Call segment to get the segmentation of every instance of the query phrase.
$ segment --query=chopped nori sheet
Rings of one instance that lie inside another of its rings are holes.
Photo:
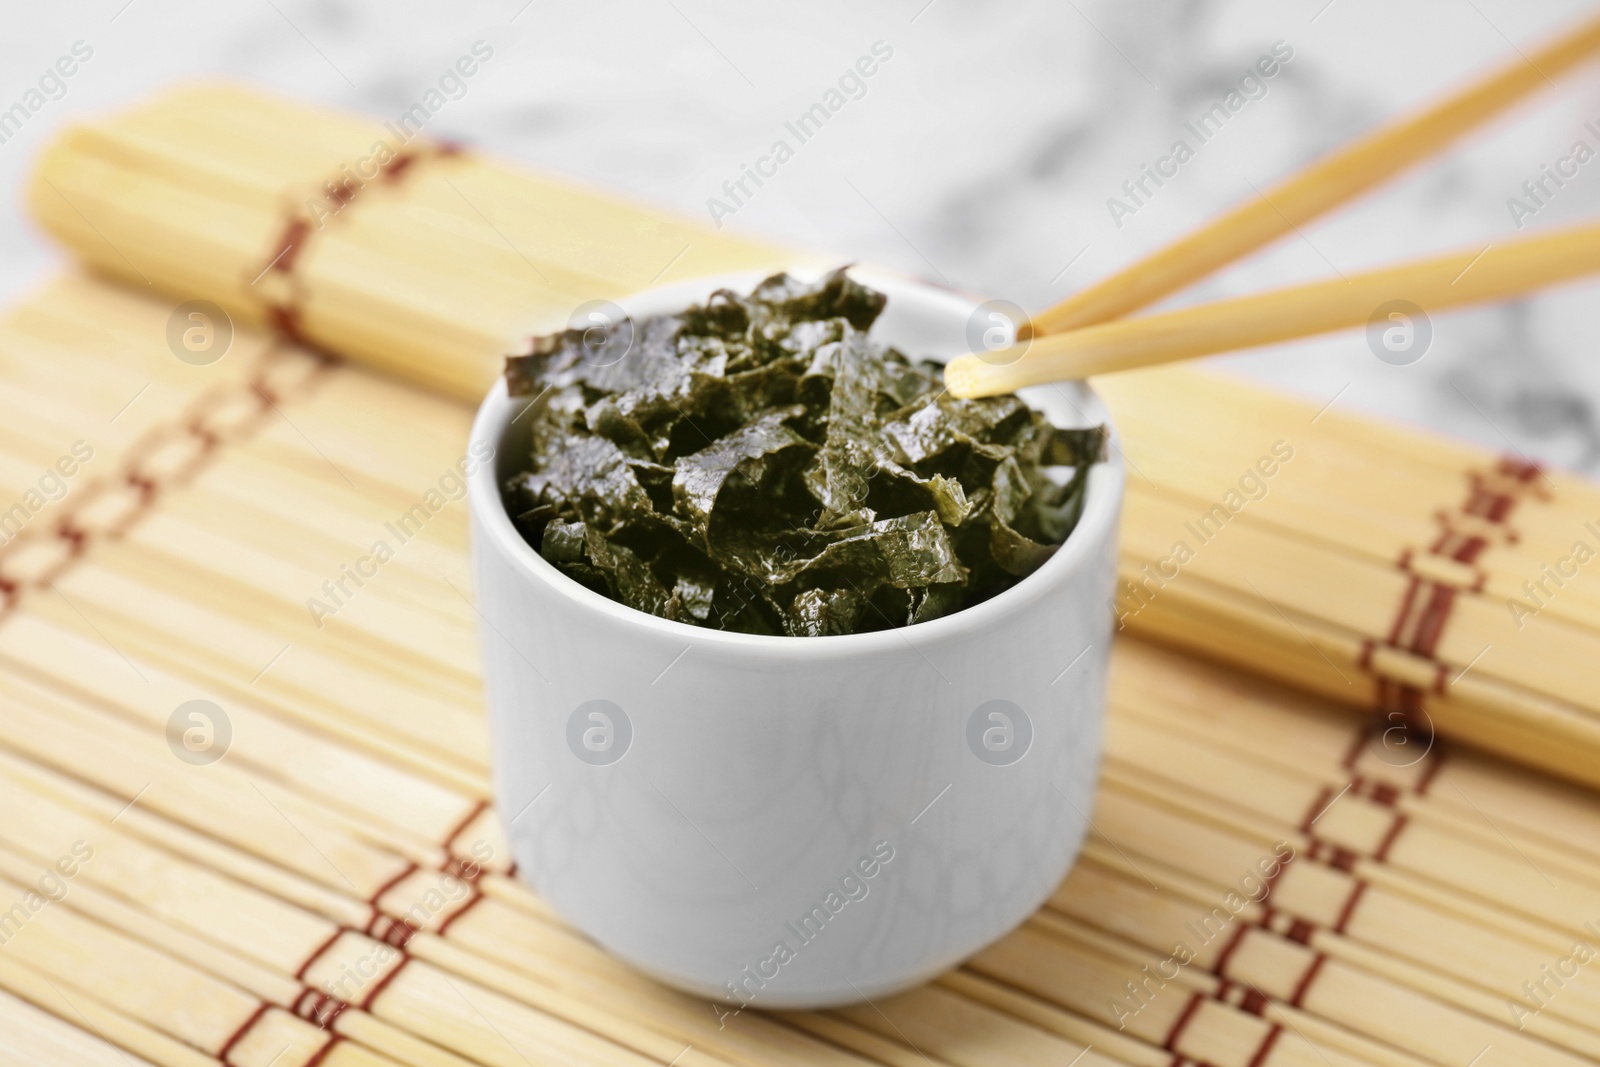
[[[866,335],[887,300],[839,270],[812,284],[776,274],[746,296],[724,289],[685,311],[611,328],[632,330],[628,354],[603,366],[587,360],[595,339],[575,330],[535,339],[528,354],[508,358],[506,376],[512,396],[534,396],[527,468],[505,483],[506,504],[529,543],[573,580],[639,610],[690,624],[747,632],[811,636],[853,633],[907,625],[945,615],[993,596],[1039,567],[1071,532],[1082,510],[1088,467],[1104,457],[1105,428],[1061,429],[1013,395],[964,401],[945,394],[938,365],[914,362]]]

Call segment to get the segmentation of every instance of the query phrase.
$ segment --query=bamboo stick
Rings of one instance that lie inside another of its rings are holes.
[[[1031,1024],[1062,1035],[1072,1040],[1107,1051],[1126,1063],[1140,1067],[1166,1067],[1169,1061],[1165,1052],[1142,1043],[1097,1022],[1050,1005],[1040,998],[1020,993],[1016,989],[987,979],[969,970],[963,969],[950,972],[938,979],[942,986],[980,1003],[987,1004]]]
[[[134,677],[125,665],[117,670],[118,654],[141,656],[140,673],[188,668],[221,705],[286,712],[290,721],[335,733],[352,751],[365,751],[369,760],[392,762],[420,786],[432,782],[434,789],[418,788],[417,799],[433,801],[439,788],[458,796],[481,796],[485,792],[480,751],[471,747],[474,738],[483,739],[481,723],[467,737],[439,738],[437,751],[423,744],[428,718],[420,701],[405,701],[396,711],[397,723],[385,723],[381,707],[363,699],[381,695],[386,688],[369,673],[334,669],[320,671],[321,677],[357,681],[357,689],[337,694],[314,693],[320,666],[311,654],[301,649],[295,666],[296,649],[279,638],[253,630],[248,623],[162,593],[149,594],[146,605],[175,607],[175,612],[148,617],[132,613],[115,598],[139,593],[146,588],[117,580],[114,575],[86,571],[74,574],[74,588],[64,590],[72,601],[41,599],[38,613],[68,630],[76,630],[84,643],[98,639],[77,614],[86,608],[95,612],[96,625],[116,649],[102,645],[92,653],[112,671]],[[282,667],[286,681],[278,685],[250,684],[270,663],[272,672]],[[219,655],[219,645],[235,638],[252,652],[234,650],[227,659]],[[217,621],[216,644],[204,641],[204,623]],[[428,820],[449,822],[443,805]],[[454,749],[460,758],[444,758]],[[303,729],[284,736],[304,736]],[[391,777],[386,767],[380,778]]]
[[[948,1062],[942,1059],[935,1060],[922,1053],[842,1020],[823,1014],[796,1014],[784,1017],[794,1027],[843,1048],[871,1057],[876,1062],[897,1067],[949,1067]]]
[[[1567,516],[1566,542],[1558,546],[1539,546],[1519,528],[1516,532],[1518,544],[1498,544],[1469,563],[1427,550],[1442,534],[1442,524],[1434,519],[1434,529],[1422,537],[1385,539],[1368,547],[1353,536],[1338,541],[1320,534],[1338,521],[1339,501],[1329,500],[1302,511],[1291,502],[1236,516],[1239,525],[1260,530],[1291,546],[1303,543],[1361,558],[1365,563],[1403,575],[1415,575],[1481,598],[1514,625],[1521,617],[1540,613],[1592,632],[1600,632],[1600,592],[1566,580],[1558,589],[1549,577],[1549,564],[1566,559],[1564,566],[1572,566],[1572,547],[1576,541],[1600,545],[1600,540],[1585,527],[1583,515]],[[1167,514],[1185,516],[1182,524],[1149,532],[1167,534],[1169,546],[1179,539],[1196,548],[1196,528],[1213,537],[1218,513],[1211,511],[1221,494],[1211,497],[1135,481],[1129,490],[1157,500]],[[1536,582],[1545,583],[1544,592],[1529,592]]]
[[[128,1059],[121,1050],[90,1033],[67,1024],[21,999],[6,993],[0,993],[0,1029],[6,1033],[9,1047],[0,1051],[4,1064],[11,1065],[36,1064],[65,1062],[103,1067],[124,1063],[129,1067],[149,1067],[149,1061]]]
[[[68,773],[75,766],[69,750],[96,762],[96,784],[122,797],[124,806],[142,805],[202,833],[209,827],[208,813],[225,803],[240,826],[248,827],[251,852],[332,888],[354,885],[372,892],[409,869],[403,854],[360,839],[349,825],[288,792],[230,770],[225,763],[211,766],[203,782],[141,734],[117,730],[109,722],[59,716],[56,740],[37,736],[52,720],[28,708],[19,708],[16,722],[30,733],[24,740],[7,740],[5,747]],[[418,858],[443,862],[443,857],[412,847]],[[118,744],[127,757],[114,767],[118,751]]]
[[[1482,559],[1492,565],[1502,551],[1527,551],[1539,562],[1551,562],[1570,548],[1588,518],[1600,511],[1600,499],[1592,485],[1558,471],[1539,468],[1531,483],[1516,485],[1497,469],[1501,462],[1484,452],[1365,419],[1341,418],[1337,406],[1318,415],[1314,405],[1229,383],[1216,375],[1175,371],[1145,374],[1127,399],[1154,419],[1166,419],[1199,406],[1218,411],[1218,440],[1232,439],[1230,461],[1215,468],[1206,479],[1220,490],[1238,479],[1276,438],[1293,442],[1296,450],[1292,464],[1306,459],[1305,469],[1280,471],[1295,477],[1275,480],[1275,488],[1305,496],[1322,489],[1344,505],[1353,523],[1372,522],[1378,514],[1391,513],[1433,523],[1432,536],[1446,523],[1486,538]],[[1462,512],[1476,491],[1513,497],[1509,512],[1497,521]],[[1423,549],[1433,537],[1426,534],[1417,539],[1392,541],[1396,560],[1403,548]],[[1159,470],[1171,450],[1152,443],[1146,455]],[[1135,429],[1136,439],[1149,439],[1149,422]],[[1518,567],[1509,573],[1531,578],[1537,569]],[[1333,540],[1344,541],[1338,525],[1327,527]],[[1175,395],[1172,386],[1190,393],[1186,398]],[[1171,481],[1156,473],[1156,482]],[[1112,402],[1119,396],[1113,383]]]
[[[1447,439],[1345,413],[1338,404],[1328,406],[1275,393],[1190,368],[1173,367],[1108,378],[1100,388],[1120,425],[1127,424],[1124,446],[1144,475],[1163,485],[1196,489],[1195,474],[1213,502],[1280,439],[1295,447],[1295,455],[1282,472],[1294,477],[1271,479],[1269,497],[1329,495],[1342,505],[1346,522],[1324,526],[1322,536],[1344,539],[1344,526],[1400,521],[1399,531],[1380,526],[1385,535],[1411,531],[1411,539],[1390,539],[1390,545],[1419,547],[1437,533],[1437,510],[1459,506],[1469,495],[1473,473],[1488,475],[1496,463],[1492,456]],[[1582,516],[1600,510],[1600,497],[1590,482],[1553,470],[1541,470],[1533,489],[1520,500],[1509,522],[1521,541],[1534,540],[1538,557],[1569,546]],[[1198,409],[1214,413],[1214,421],[1205,435],[1189,433],[1183,420]],[[1497,541],[1494,553],[1508,547]]]
[[[6,955],[46,973],[53,981],[81,987],[116,1010],[150,1022],[173,1037],[216,1055],[257,1009],[256,998],[180,962],[77,915],[65,908],[55,907],[40,912],[6,944]],[[289,1062],[303,1062],[323,1044],[311,1026],[291,1017],[281,1020],[278,1036],[292,1049]],[[9,897],[19,896],[25,889],[0,876],[0,885]],[[185,1009],[189,1005],[203,1005],[205,1010]]]
[[[0,953],[0,988],[58,1019],[65,1028],[84,1027],[79,1043],[88,1042],[90,1033],[116,1050],[107,1064],[140,1067],[147,1063],[161,1067],[218,1067],[220,1061],[189,1046],[136,1019],[116,1011],[65,982],[58,984],[42,973]],[[17,1033],[8,1030],[6,1035],[25,1047],[30,1038],[28,1031]],[[56,1061],[45,1059],[37,1062],[51,1063]],[[44,1028],[29,1023],[35,1030]],[[63,986],[73,991],[64,993]]]
[[[909,1034],[914,1046],[959,1067],[983,1067],[991,1061],[987,1049],[1004,1048],[1012,1062],[1037,1067],[1071,1061],[1075,1057],[1086,1067],[1103,1067],[1121,1062],[1089,1046],[1078,1046],[1024,1022],[988,1011],[981,1004],[939,986],[931,986],[871,1004],[835,1010],[831,1015],[888,1038]]]

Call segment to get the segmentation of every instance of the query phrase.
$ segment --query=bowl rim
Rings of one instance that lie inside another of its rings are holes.
[[[1083,511],[1071,534],[1041,568],[986,601],[925,622],[865,633],[803,637],[725,631],[662,618],[635,609],[587,588],[544,559],[514,526],[500,491],[498,472],[501,447],[514,407],[503,375],[498,375],[474,416],[468,452],[486,443],[495,451],[468,478],[469,512],[474,521],[473,555],[489,549],[477,541],[487,537],[516,569],[580,611],[601,615],[616,625],[664,638],[679,637],[695,645],[793,660],[871,654],[905,644],[917,651],[983,630],[1060,589],[1070,578],[1098,562],[1090,555],[1102,540],[1110,539],[1114,552],[1123,491],[1124,463],[1117,430],[1100,396],[1084,381],[1089,418],[1102,420],[1108,429],[1107,458],[1090,469]],[[798,262],[785,268],[715,273],[638,291],[616,300],[631,316],[640,317],[681,308],[719,288],[747,289],[782,269],[808,280],[824,272],[813,263]],[[912,290],[965,315],[984,302],[981,298],[955,289],[882,269],[851,265],[851,276],[893,298]]]

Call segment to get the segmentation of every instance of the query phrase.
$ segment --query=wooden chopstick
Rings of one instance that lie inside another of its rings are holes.
[[[1036,316],[1019,330],[1019,343],[1010,349],[953,359],[946,368],[946,385],[957,398],[994,395],[1037,384],[1169,362],[1360,325],[1388,301],[1403,300],[1427,309],[1501,298],[1600,269],[1600,228],[1589,226],[1470,253],[1453,254],[1329,282],[1244,297],[1127,322],[1112,321],[1182,288],[1402,171],[1600,50],[1599,16],[1582,22],[1545,47],[1426,110],[1360,138],[1166,248]]]
[[[1025,340],[1014,347],[979,355],[963,355],[947,364],[944,378],[951,394],[958,397],[992,396],[1047,382],[1074,379],[1262,345],[1373,322],[1401,360],[1419,342],[1428,311],[1508,297],[1600,270],[1600,222],[1478,249],[1466,250],[1343,278],[1262,293]]]
[[[1057,333],[1117,319],[1187,286],[1432,155],[1457,138],[1600,50],[1600,15],[1580,23],[1550,43],[1483,80],[1410,117],[1384,126],[1341,148],[1160,251],[1033,317],[1030,325],[1034,335]]]

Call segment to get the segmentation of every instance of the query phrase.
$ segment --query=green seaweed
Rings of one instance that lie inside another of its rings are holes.
[[[938,365],[911,360],[867,335],[887,300],[840,269],[813,283],[775,274],[746,296],[726,289],[679,313],[605,328],[629,333],[601,339],[572,330],[533,340],[527,353],[507,358],[506,377],[512,396],[529,398],[530,444],[525,468],[505,483],[506,504],[528,542],[567,576],[636,610],[695,625],[756,633],[822,637],[910,625],[954,612],[993,596],[1041,566],[1070,533],[1081,513],[1089,466],[1104,459],[1105,429],[1059,429],[1014,395],[965,401],[944,393]],[[602,365],[591,359],[596,350],[627,353]]]

